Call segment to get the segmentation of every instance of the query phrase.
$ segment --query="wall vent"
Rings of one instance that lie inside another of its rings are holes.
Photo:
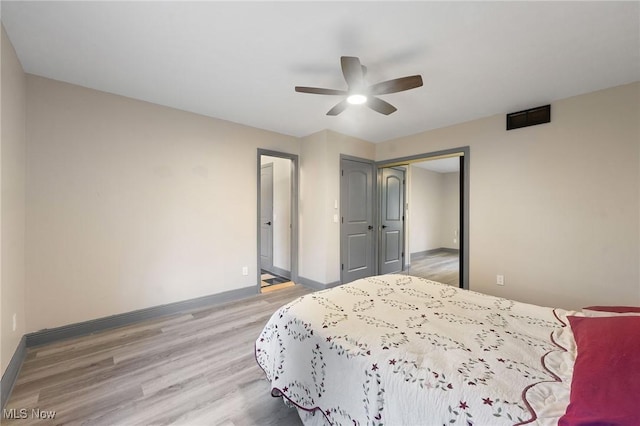
[[[541,124],[550,122],[550,105],[546,105],[522,111],[511,113],[506,115],[506,130],[511,130],[529,126]]]

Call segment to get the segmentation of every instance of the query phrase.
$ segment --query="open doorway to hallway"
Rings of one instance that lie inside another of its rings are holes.
[[[259,169],[258,182],[258,265],[259,277],[258,282],[261,292],[267,292],[295,285],[297,275],[297,156],[288,154],[259,150],[258,155],[258,165]]]

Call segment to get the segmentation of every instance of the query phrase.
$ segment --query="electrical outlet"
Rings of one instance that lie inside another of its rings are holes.
[[[243,267],[242,268],[242,275],[247,276],[248,274],[248,268],[249,267],[245,266]]]
[[[496,284],[502,286],[504,286],[504,275],[497,275]]]
[[[14,313],[12,319],[12,330],[15,331],[16,331],[17,327],[17,317],[16,313]]]

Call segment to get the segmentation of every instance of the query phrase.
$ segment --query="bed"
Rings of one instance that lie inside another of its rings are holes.
[[[572,380],[576,367],[592,372],[594,360],[576,363],[578,344],[571,327],[584,317],[583,313],[531,305],[461,289],[420,278],[402,275],[386,275],[358,280],[342,286],[309,294],[293,301],[275,312],[256,341],[255,349],[256,359],[271,384],[271,394],[296,407],[304,425],[418,425],[579,424],[571,421],[583,414],[582,403],[619,411],[630,410],[624,403],[589,399],[611,397],[610,393],[590,390],[579,402],[572,397]],[[628,356],[622,377],[625,392],[640,392],[640,365],[634,356]],[[636,315],[630,331],[623,327],[636,351],[640,350],[640,318]],[[614,347],[619,338],[615,336],[598,344]],[[607,369],[600,381],[618,380]],[[583,390],[598,378],[589,377]],[[610,360],[595,361],[608,365]]]

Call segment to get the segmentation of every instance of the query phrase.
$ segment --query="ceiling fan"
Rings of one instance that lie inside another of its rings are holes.
[[[341,90],[322,88],[298,86],[294,87],[296,92],[315,94],[348,96],[337,104],[327,112],[327,115],[334,116],[339,114],[343,111],[351,104],[365,104],[373,110],[385,115],[389,115],[397,110],[394,106],[385,101],[378,98],[376,96],[404,91],[416,88],[423,85],[422,77],[418,75],[409,76],[390,80],[382,82],[366,87],[364,79],[366,72],[366,68],[360,62],[359,57],[341,56],[341,66],[344,78],[348,86],[348,90]]]

